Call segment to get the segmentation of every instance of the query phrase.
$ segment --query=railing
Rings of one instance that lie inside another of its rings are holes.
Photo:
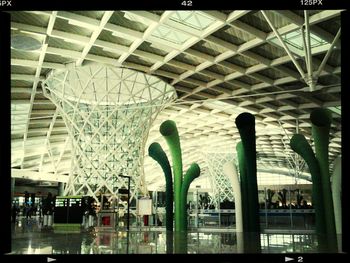
[[[315,225],[315,209],[260,209],[260,224],[262,229],[271,228],[298,229],[313,229]],[[195,228],[196,227],[235,227],[235,209],[204,209],[206,210],[190,211],[189,216],[189,227]]]
[[[313,230],[315,226],[315,209],[291,209],[287,208],[285,209],[260,209],[260,223],[261,229],[290,229]],[[188,210],[188,225],[189,229],[204,228],[235,228],[235,209],[203,209],[195,210]],[[165,213],[160,212],[149,216],[148,226],[153,227],[165,227]],[[130,226],[135,227],[143,226],[143,220],[131,217],[130,222]],[[117,221],[122,222],[126,225],[126,218],[122,217]],[[119,228],[123,228],[121,225]]]

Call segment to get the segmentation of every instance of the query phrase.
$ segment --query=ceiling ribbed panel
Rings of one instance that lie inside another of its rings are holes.
[[[236,145],[240,138],[234,122],[239,113],[247,111],[255,115],[257,136],[258,169],[281,168],[293,171],[289,163],[296,157],[289,146],[290,137],[297,131],[311,141],[310,112],[319,106],[331,109],[334,117],[330,137],[330,163],[341,153],[341,42],[336,43],[318,79],[316,91],[310,92],[292,60],[278,39],[261,11],[228,10],[220,11],[130,11],[41,11],[11,12],[11,35],[14,41],[17,35],[30,36],[41,43],[41,48],[35,50],[11,49],[11,110],[12,168],[63,174],[69,174],[71,149],[65,124],[53,103],[42,95],[41,82],[51,70],[58,70],[74,65],[84,65],[90,63],[99,63],[129,68],[155,75],[175,87],[178,97],[176,101],[160,113],[151,128],[146,147],[157,140],[166,150],[168,148],[159,132],[159,126],[164,120],[171,119],[176,122],[180,134],[185,169],[193,162],[199,162],[205,178],[209,170],[201,152],[211,150],[234,153]],[[341,25],[340,10],[309,10],[310,35],[320,43],[312,47],[313,71],[317,71]],[[307,70],[304,53],[297,45],[302,44],[297,32],[304,21],[304,10],[267,10],[265,14],[274,27],[289,44],[290,50],[303,71]],[[146,179],[151,189],[164,186],[163,175],[156,162],[146,156],[144,165]]]

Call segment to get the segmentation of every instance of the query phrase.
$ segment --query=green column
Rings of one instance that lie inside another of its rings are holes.
[[[323,203],[324,203],[322,191],[322,182],[321,178],[319,165],[314,153],[311,147],[303,135],[299,134],[294,134],[290,141],[290,145],[293,151],[300,155],[305,161],[309,168],[312,180],[312,202],[315,209],[316,233],[318,238],[319,248],[319,252],[327,252],[326,224],[325,221],[325,211],[323,208]]]
[[[259,203],[258,198],[257,176],[256,155],[255,121],[255,117],[249,113],[242,113],[234,120],[239,131],[242,143],[245,163],[246,177],[246,182],[242,182],[242,189],[247,200],[247,204],[242,202],[242,206],[249,205],[245,216],[249,216],[244,221],[247,225],[247,231],[245,234],[247,238],[244,238],[246,252],[257,253],[261,253],[260,234]]]
[[[183,179],[183,174],[182,159],[180,141],[176,125],[174,121],[168,120],[161,124],[160,128],[160,132],[164,137],[168,145],[172,159],[173,167],[174,182],[175,220],[175,233],[174,237],[175,241],[175,253],[187,253],[187,211],[186,207],[187,201],[187,193],[190,185],[193,180],[200,175],[200,169],[197,163],[192,164],[186,173],[185,177]],[[166,168],[168,174],[169,173],[168,168]],[[155,146],[151,147],[154,148]]]
[[[152,143],[149,147],[148,151],[149,153],[150,158],[151,157],[158,162],[162,169],[164,173],[166,184],[166,230],[169,231],[173,231],[173,190],[172,177],[171,168],[167,157],[164,151],[159,143]]]
[[[180,230],[175,233],[175,252],[177,253],[186,254],[187,252],[187,211],[186,207],[187,203],[187,195],[189,187],[192,181],[200,175],[200,169],[198,165],[199,164],[193,163],[187,171],[184,177],[181,188],[181,213]]]
[[[180,231],[187,231],[187,211],[186,207],[187,203],[187,196],[189,187],[192,181],[200,175],[200,169],[198,164],[194,163],[193,163],[187,171],[184,177],[184,179],[181,188],[181,209],[182,219],[180,225]]]
[[[161,124],[160,128],[160,132],[164,137],[168,145],[172,159],[173,167],[174,180],[175,208],[175,231],[180,231],[181,211],[181,192],[182,176],[183,172],[182,167],[182,158],[180,142],[177,128],[175,122],[170,120],[167,120]]]
[[[341,156],[337,157],[333,164],[332,185],[331,183],[334,210],[335,222],[337,238],[338,250],[340,253],[342,250],[342,217],[342,208],[341,204],[342,190],[342,169],[341,164],[342,166]]]
[[[328,109],[318,108],[313,111],[310,115],[310,119],[312,124],[312,135],[314,139],[316,159],[317,159],[319,164],[322,183],[322,192],[324,200],[323,205],[323,210],[328,211],[325,215],[326,226],[327,236],[329,247],[329,252],[337,252],[337,242],[335,224],[333,201],[331,189],[329,169],[329,137],[330,129],[332,118],[332,114]]]

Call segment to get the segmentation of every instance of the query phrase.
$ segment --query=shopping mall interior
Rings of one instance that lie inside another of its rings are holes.
[[[11,11],[1,14],[10,19],[11,151],[11,249],[6,255],[41,254],[49,255],[68,254],[188,254],[289,253],[343,253],[342,220],[342,166],[341,49],[342,39],[341,24],[345,9],[313,10],[204,10],[133,11],[129,10],[51,11]]]

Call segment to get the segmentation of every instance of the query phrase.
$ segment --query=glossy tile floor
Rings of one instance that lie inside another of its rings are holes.
[[[166,247],[166,234],[164,230],[160,228],[156,229],[131,229],[128,236],[128,231],[108,231],[89,233],[77,231],[71,232],[41,231],[41,226],[38,219],[33,218],[27,220],[23,218],[16,224],[12,224],[12,252],[9,254],[146,254],[164,254],[167,252]],[[187,236],[188,240],[187,254],[196,254],[239,253],[236,233],[231,229],[200,229],[197,231],[189,231]],[[317,252],[317,242],[314,235],[306,232],[297,234],[278,231],[273,232],[271,229],[269,233],[260,234],[262,253],[312,253]]]

